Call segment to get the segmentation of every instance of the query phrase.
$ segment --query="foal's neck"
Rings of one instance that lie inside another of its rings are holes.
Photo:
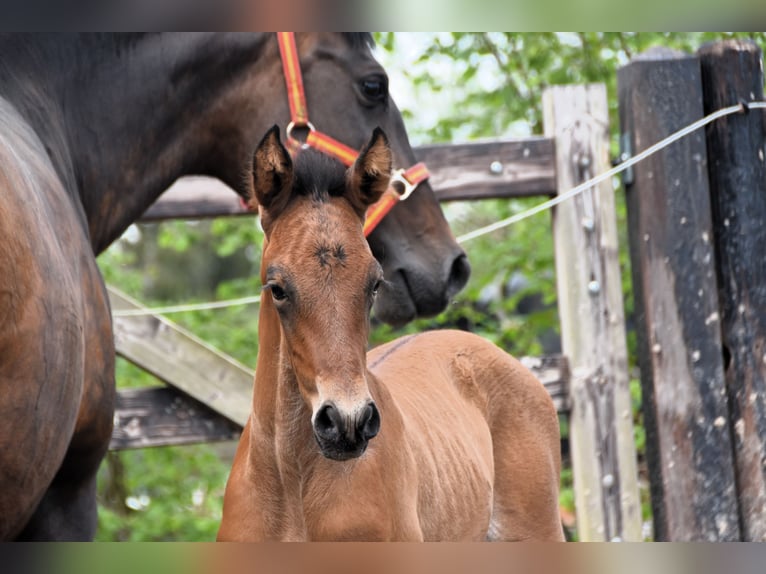
[[[256,426],[253,431],[269,438],[270,442],[278,439],[281,446],[294,450],[295,445],[285,443],[284,439],[291,437],[304,429],[311,433],[310,412],[302,398],[298,389],[298,383],[282,344],[281,327],[278,315],[271,300],[262,300],[259,313],[258,334],[259,346],[254,385],[253,402],[253,413]]]

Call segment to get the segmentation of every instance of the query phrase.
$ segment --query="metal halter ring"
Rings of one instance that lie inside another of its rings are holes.
[[[286,128],[286,135],[288,139],[293,139],[299,142],[304,149],[308,147],[308,145],[305,141],[301,142],[297,138],[293,138],[292,133],[293,129],[298,128],[305,128],[309,130],[309,132],[315,132],[316,130],[312,123],[307,121],[305,125],[296,125],[294,121],[290,121]]]
[[[407,199],[412,193],[416,188],[418,184],[414,184],[408,181],[404,175],[406,171],[403,169],[397,169],[392,173],[390,181],[390,185],[397,183],[401,184],[403,186],[403,190],[399,197],[400,201]]]

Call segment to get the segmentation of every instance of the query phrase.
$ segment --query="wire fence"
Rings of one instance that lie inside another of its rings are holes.
[[[660,151],[693,132],[723,117],[737,113],[744,114],[753,109],[766,109],[766,102],[760,101],[739,103],[716,111],[680,129],[631,158],[559,195],[524,211],[457,237],[457,242],[462,244],[474,239],[514,224],[534,215],[551,209],[555,206],[574,197],[600,183],[617,175],[650,156]],[[113,317],[157,315],[222,308],[256,303],[260,302],[260,296],[249,296],[235,299],[160,307],[113,311]]]

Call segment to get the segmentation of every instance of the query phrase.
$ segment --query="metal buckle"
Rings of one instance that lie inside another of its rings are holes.
[[[392,173],[389,185],[393,186],[394,183],[400,183],[404,189],[400,194],[399,200],[402,201],[408,198],[416,188],[418,184],[414,184],[408,181],[404,176],[405,170],[400,168],[396,170]]]
[[[300,144],[302,149],[306,149],[309,147],[306,141],[301,141],[296,138],[292,137],[292,131],[296,128],[305,128],[309,130],[309,132],[315,132],[316,130],[312,123],[307,121],[305,125],[296,125],[294,121],[290,121],[286,128],[286,135],[288,139],[292,139]]]

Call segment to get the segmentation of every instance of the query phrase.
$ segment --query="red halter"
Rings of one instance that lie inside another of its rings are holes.
[[[290,32],[278,32],[277,36],[283,65],[291,116],[291,120],[286,129],[287,138],[286,147],[294,155],[306,147],[312,147],[339,160],[347,166],[352,165],[357,156],[358,152],[316,129],[309,121],[304,89],[294,34]],[[389,188],[380,201],[369,208],[364,226],[364,235],[368,236],[388,212],[400,201],[407,199],[420,183],[428,179],[429,173],[424,163],[420,162],[407,169],[398,169],[393,172]],[[309,129],[306,140],[303,144],[291,135],[295,127]],[[395,182],[403,188],[401,192],[394,187]]]

